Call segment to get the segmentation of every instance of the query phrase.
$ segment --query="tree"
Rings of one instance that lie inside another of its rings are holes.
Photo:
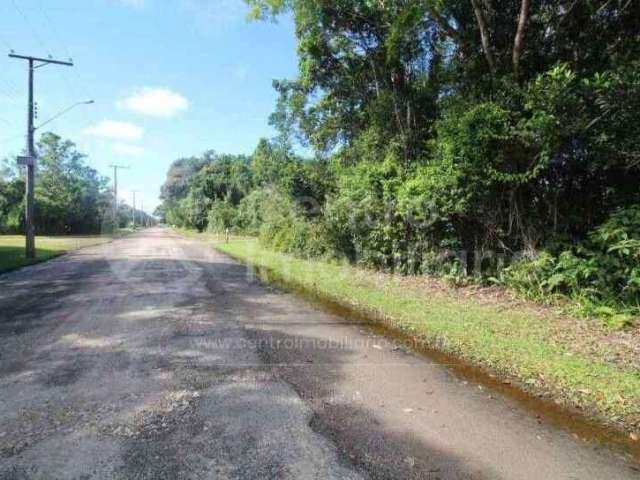
[[[0,179],[0,233],[17,233],[22,230],[24,219],[24,205],[23,201],[25,189],[25,185],[23,180],[15,178],[16,179]]]
[[[38,170],[35,189],[35,220],[39,233],[61,234],[66,233],[91,233],[100,231],[105,211],[109,204],[110,196],[106,178],[99,175],[96,170],[84,164],[85,155],[77,151],[73,143],[52,133],[44,133],[37,144],[38,158]]]

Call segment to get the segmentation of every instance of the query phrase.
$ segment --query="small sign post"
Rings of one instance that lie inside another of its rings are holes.
[[[31,156],[19,156],[18,155],[17,160],[18,165],[25,166],[35,166],[35,157]]]

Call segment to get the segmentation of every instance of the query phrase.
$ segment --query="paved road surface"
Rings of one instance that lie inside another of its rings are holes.
[[[638,478],[640,473],[613,454],[575,441],[570,435],[539,424],[533,415],[475,385],[463,383],[441,366],[398,349],[361,327],[322,311],[293,296],[255,283],[241,266],[199,242],[183,239],[168,231],[155,229],[105,245],[86,249],[31,268],[0,276],[0,479],[367,479],[617,479]]]

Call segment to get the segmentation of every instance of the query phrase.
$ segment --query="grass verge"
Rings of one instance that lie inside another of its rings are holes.
[[[69,251],[110,241],[114,237],[108,236],[92,235],[84,236],[36,236],[36,258],[30,259],[25,257],[24,247],[25,243],[25,237],[21,235],[0,235],[0,273],[9,271],[18,268],[48,260],[52,258],[63,254]]]
[[[590,417],[628,433],[632,440],[636,440],[640,429],[640,372],[635,364],[617,363],[610,358],[611,351],[587,353],[575,348],[570,334],[565,340],[555,334],[563,317],[497,303],[485,304],[476,299],[450,295],[445,292],[424,291],[407,285],[403,278],[366,271],[347,265],[301,259],[264,249],[255,239],[233,239],[227,242],[211,241],[217,249],[241,261],[266,269],[287,284],[294,285],[329,301],[385,320],[388,325],[418,338],[431,348],[456,357],[514,383],[537,396],[549,398],[557,404],[578,409]]]

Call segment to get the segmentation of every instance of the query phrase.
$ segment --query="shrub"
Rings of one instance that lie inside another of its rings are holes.
[[[595,229],[583,244],[564,250],[556,257],[544,251],[533,258],[526,258],[514,263],[502,272],[501,281],[518,292],[536,300],[551,300],[560,295],[576,301],[579,312],[585,315],[604,318],[608,325],[619,328],[631,322],[631,316],[640,313],[640,206],[632,206],[613,213],[608,220]]]
[[[265,213],[270,207],[274,193],[272,188],[262,188],[254,190],[241,200],[238,206],[237,215],[235,219],[237,229],[246,234],[250,235],[257,236],[264,221]]]
[[[328,252],[326,236],[322,225],[305,219],[302,209],[293,199],[274,188],[270,188],[264,191],[256,201],[261,201],[261,225],[259,229],[259,237],[261,242],[276,250],[308,258],[326,256]]]
[[[556,264],[556,259],[550,254],[546,252],[542,252],[533,258],[525,257],[515,262],[501,272],[501,281],[508,286],[527,298],[538,301],[548,300],[549,296],[551,292],[549,288],[548,279],[552,277]]]
[[[236,225],[237,210],[230,202],[224,200],[222,201],[218,201],[212,202],[207,216],[208,224],[208,229],[210,232],[223,233],[228,229],[230,229]]]

